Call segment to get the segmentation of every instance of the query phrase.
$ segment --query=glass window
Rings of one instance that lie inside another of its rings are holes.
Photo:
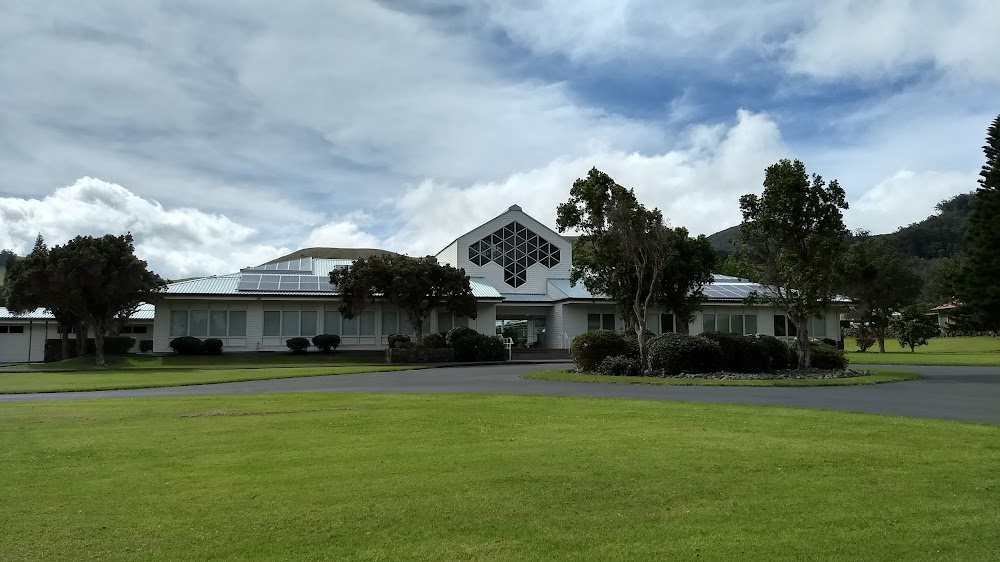
[[[674,315],[671,313],[665,313],[660,315],[660,321],[662,333],[672,333],[675,331],[674,320]]]
[[[360,335],[365,336],[375,336],[375,323],[376,317],[375,312],[370,310],[361,312],[360,317]]]
[[[825,318],[820,318],[812,317],[810,319],[810,323],[809,327],[810,337],[823,338],[827,337]]]
[[[709,332],[716,331],[716,327],[717,323],[715,314],[703,314],[703,323],[704,321],[703,330],[705,332]]]
[[[300,335],[302,336],[309,337],[317,335],[318,311],[301,311],[301,322]]]
[[[587,331],[597,330],[601,329],[601,314],[588,314],[587,321]]]
[[[171,310],[169,335],[172,337],[187,336],[188,322],[188,310]]]
[[[9,326],[9,333],[14,334],[23,334],[24,332],[24,326],[22,325],[13,325]]]
[[[300,315],[299,311],[282,311],[282,336],[289,336],[294,337],[300,335]]]
[[[716,329],[720,332],[731,332],[730,325],[730,318],[728,314],[716,314]]]
[[[758,334],[757,325],[757,318],[756,314],[749,314],[744,316],[744,324],[745,334]]]
[[[797,337],[797,327],[793,321],[789,318],[787,318],[787,327],[788,335],[792,337]]]
[[[347,318],[345,315],[342,320],[342,327],[343,333],[340,335],[353,336],[358,336],[359,318],[360,317],[356,316],[352,318]]]
[[[646,329],[654,333],[659,333],[658,318],[657,314],[646,314]]]
[[[615,314],[604,314],[602,320],[603,328],[607,330],[615,330]]]
[[[455,327],[469,327],[469,319],[466,317],[454,317],[454,323]]]
[[[281,313],[278,311],[265,311],[263,319],[263,336],[281,336]]]
[[[388,335],[399,333],[398,328],[398,311],[382,311],[381,320],[381,335]]]
[[[731,332],[738,334],[745,334],[743,326],[743,315],[731,315]]]
[[[223,337],[227,336],[227,311],[221,310],[214,310],[209,312],[209,336],[216,337]]]
[[[786,328],[785,315],[775,314],[773,318],[774,335],[778,337],[782,337],[787,336],[787,330]]]
[[[340,335],[341,331],[341,313],[338,311],[326,311],[324,314],[324,333],[327,334]]]
[[[197,337],[206,337],[208,334],[208,310],[190,310],[190,335]]]
[[[8,333],[9,331],[9,326],[3,325],[5,326],[0,326],[0,333]]]
[[[246,337],[246,320],[247,312],[234,310],[229,312],[229,328],[228,335],[231,337]]]
[[[452,313],[448,312],[439,311],[437,315],[438,330],[446,332],[453,328],[453,320]]]

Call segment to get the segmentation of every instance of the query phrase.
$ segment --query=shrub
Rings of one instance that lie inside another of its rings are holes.
[[[815,340],[810,340],[810,367],[818,369],[846,369],[849,362],[847,357],[844,351],[830,346],[822,341],[813,339]],[[798,366],[798,352],[797,345],[793,342],[790,346],[790,357],[793,368]]]
[[[455,354],[453,349],[445,347],[444,348],[438,347],[434,348],[424,347],[415,347],[411,348],[392,348],[386,350],[386,363],[438,363],[454,361]]]
[[[221,355],[223,351],[223,340],[216,338],[211,338],[204,340],[202,347],[203,353],[207,355]]]
[[[638,340],[634,332],[631,331],[623,335],[628,349],[627,355],[639,359],[639,349]],[[649,342],[649,341],[657,335],[647,329],[645,331],[647,347]]]
[[[649,370],[654,374],[661,376],[673,376],[683,373],[707,373],[719,371],[722,367],[722,350],[719,344],[715,342],[702,337],[678,334],[663,334],[653,339],[649,346]]]
[[[857,346],[859,351],[864,352],[875,345],[877,342],[876,338],[870,336],[866,336],[862,337],[858,336],[856,339]]]
[[[766,345],[754,338],[736,334],[717,332],[707,332],[700,334],[701,337],[712,340],[719,344],[722,351],[722,370],[740,373],[756,373],[769,371],[771,367],[770,354]]]
[[[821,341],[831,347],[836,348],[838,347],[838,341],[831,338],[820,338],[820,342]]]
[[[422,347],[427,348],[447,348],[447,338],[445,333],[429,333],[422,338]]]
[[[199,338],[190,336],[181,336],[170,341],[169,346],[175,353],[182,355],[199,355],[203,352],[202,342]]]
[[[147,340],[139,340],[139,348],[140,352],[147,353],[152,351],[154,346],[153,344],[153,340]]]
[[[572,340],[570,353],[578,371],[587,372],[594,372],[605,358],[629,354],[629,347],[623,335],[612,330],[595,330],[582,333]]]
[[[506,359],[506,351],[502,342],[499,338],[474,332],[470,335],[466,335],[462,337],[453,337],[450,332],[449,337],[456,361],[502,361]]]
[[[446,338],[448,346],[452,345],[454,340],[472,336],[481,335],[475,330],[471,328],[459,326],[454,328],[447,332]]]
[[[312,340],[312,344],[322,352],[331,353],[341,344],[341,336],[334,334],[321,334],[313,337]]]
[[[597,372],[603,375],[612,376],[637,376],[641,375],[639,360],[633,357],[626,355],[621,355],[606,358],[597,366]]]
[[[388,345],[390,349],[392,348],[399,347],[399,342],[410,342],[411,340],[410,335],[400,334],[390,334],[388,337]]]
[[[135,338],[128,336],[104,336],[104,353],[110,355],[121,355],[128,354],[136,342]]]
[[[788,345],[781,340],[773,336],[762,334],[758,334],[753,336],[748,336],[755,339],[766,347],[770,362],[771,369],[777,370],[790,368],[790,353]]]
[[[416,343],[407,339],[403,340],[397,340],[395,343],[395,348],[402,349],[406,349],[413,348],[417,347]]]
[[[294,337],[286,340],[286,347],[294,353],[305,353],[310,346],[310,341],[304,337]]]

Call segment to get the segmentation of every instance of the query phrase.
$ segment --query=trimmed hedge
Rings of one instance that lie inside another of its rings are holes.
[[[136,343],[136,339],[129,336],[109,336],[104,336],[104,352],[108,355],[124,355],[129,353]],[[92,354],[92,350],[96,350],[96,346],[93,338],[88,338],[88,352]]]
[[[190,336],[181,336],[170,341],[169,346],[176,354],[183,355],[198,355],[202,353],[203,349],[203,343],[199,338]]]
[[[595,330],[582,333],[573,339],[570,348],[570,353],[578,371],[585,372],[594,372],[605,358],[618,356],[629,355],[630,351],[628,343],[622,334],[612,330]]]
[[[758,334],[750,337],[754,338],[766,347],[770,360],[771,369],[776,370],[786,369],[793,366],[790,361],[790,351],[787,344],[774,336],[762,334]]]
[[[312,340],[312,344],[322,352],[329,353],[335,351],[341,342],[341,336],[334,334],[321,334],[313,337]]]
[[[453,349],[449,348],[409,347],[411,348],[392,348],[386,349],[385,357],[387,363],[440,363],[455,361],[455,353]]]
[[[422,347],[427,348],[444,348],[448,347],[446,334],[441,332],[436,333],[429,333],[422,337]]]
[[[638,376],[642,374],[639,359],[625,355],[620,356],[607,357],[597,366],[597,372],[603,375],[612,376]]]
[[[202,350],[205,355],[221,355],[223,352],[223,342],[221,339],[213,338],[208,338],[202,344]]]
[[[667,377],[685,373],[707,373],[721,371],[723,356],[721,347],[718,343],[702,337],[671,333],[655,337],[649,344],[649,361],[648,365],[650,373],[654,375]]]
[[[847,369],[849,361],[844,350],[837,349],[819,340],[810,340],[810,367],[818,369]],[[790,354],[793,368],[798,366],[798,351],[797,346],[794,341],[790,346]]]
[[[447,333],[446,336],[447,343],[449,346],[453,345],[454,340],[468,337],[472,337],[482,335],[477,331],[471,328],[461,326],[450,329]]]
[[[757,373],[766,372],[771,369],[771,361],[768,347],[757,339],[737,334],[710,331],[700,334],[701,337],[712,340],[719,344],[722,351],[722,369],[729,372],[742,373]]]
[[[502,341],[494,336],[489,336],[473,331],[473,334],[460,337],[450,337],[455,361],[503,361],[507,359],[506,351]]]
[[[307,338],[303,337],[294,337],[286,340],[286,347],[294,353],[301,354],[307,351],[311,344]]]
[[[152,340],[139,340],[139,351],[145,353],[152,352],[154,345]]]
[[[410,335],[400,334],[390,334],[387,339],[389,348],[401,347],[398,343],[405,342],[410,342],[411,340]]]

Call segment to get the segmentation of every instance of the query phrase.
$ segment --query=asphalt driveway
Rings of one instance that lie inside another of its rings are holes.
[[[520,374],[541,369],[567,367],[568,365],[508,365],[440,368],[423,370],[279,379],[131,390],[0,395],[0,401],[50,400],[282,392],[390,392],[507,393],[651,399],[805,407],[993,423],[1000,423],[1000,367],[931,367],[909,366],[897,368],[920,372],[924,378],[920,380],[865,386],[815,387],[723,387],[602,384],[521,379]]]

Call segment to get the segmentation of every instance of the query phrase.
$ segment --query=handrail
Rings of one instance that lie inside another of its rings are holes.
[[[567,333],[563,333],[563,339],[564,349],[570,349],[571,345],[571,341]]]
[[[508,353],[508,360],[512,360],[513,339],[509,337],[498,336],[501,340],[503,342],[504,346]]]

